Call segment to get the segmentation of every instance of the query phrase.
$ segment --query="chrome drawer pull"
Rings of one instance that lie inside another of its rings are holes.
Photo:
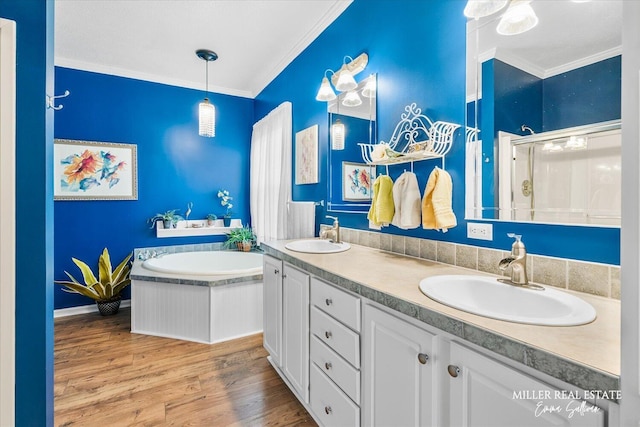
[[[456,378],[460,373],[461,372],[459,367],[454,365],[448,365],[448,366],[447,370],[451,377]]]
[[[332,335],[333,334],[329,331],[326,331],[325,333],[325,337],[328,339],[330,339]]]
[[[419,353],[417,357],[420,364],[426,364],[429,359],[429,357],[428,355],[423,353]]]
[[[329,306],[332,304],[332,299],[328,298],[325,301],[326,305]]]
[[[332,412],[332,410],[330,406],[325,406],[325,408],[324,409],[326,414],[331,414]]]
[[[330,362],[326,362],[325,365],[326,370],[330,370],[332,368],[332,364]]]
[[[276,274],[276,275],[280,273],[279,269],[274,269],[274,274]]]

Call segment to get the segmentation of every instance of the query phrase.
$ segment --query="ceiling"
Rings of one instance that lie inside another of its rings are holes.
[[[556,0],[552,1],[536,0],[531,5],[539,19],[539,24],[527,32],[513,36],[500,36],[495,29],[504,10],[497,14],[478,20],[479,33],[478,50],[481,61],[493,57],[504,60],[542,78],[557,74],[621,53],[622,1],[616,0],[582,2],[566,0]],[[468,31],[468,42],[471,47],[475,44],[475,33]],[[469,30],[473,28],[474,21],[470,21]],[[474,53],[471,48],[468,53]]]
[[[205,86],[205,63],[194,54],[197,49],[211,49],[219,55],[219,59],[209,64],[209,91],[253,98],[270,82],[330,24],[348,7],[352,0],[55,0],[55,65],[60,66],[121,76],[203,90]]]

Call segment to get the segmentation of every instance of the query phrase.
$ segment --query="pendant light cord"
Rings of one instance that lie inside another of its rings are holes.
[[[206,83],[206,92],[205,97],[208,98],[208,69],[209,59],[205,60],[206,64]]]

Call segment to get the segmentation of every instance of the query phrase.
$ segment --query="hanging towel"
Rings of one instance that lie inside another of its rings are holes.
[[[421,218],[421,198],[416,175],[412,172],[404,172],[395,182],[393,186],[393,196],[395,211],[392,223],[395,226],[402,229],[412,229],[420,226]]]
[[[445,171],[436,167],[429,176],[426,186],[425,192],[422,203],[422,223],[424,229],[435,229],[444,231],[457,225],[456,218],[452,209],[452,181],[450,175]]]
[[[377,225],[388,226],[393,219],[394,214],[393,189],[393,182],[389,176],[385,175],[381,175],[374,181],[373,188],[373,194],[372,203],[368,214],[368,218],[373,224]]]
[[[296,202],[290,201],[288,205],[288,232],[287,239],[313,238],[315,234],[315,202]]]

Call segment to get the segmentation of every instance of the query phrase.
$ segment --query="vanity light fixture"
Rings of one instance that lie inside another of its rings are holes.
[[[371,75],[362,91],[363,96],[368,98],[372,98],[376,97],[376,92],[377,90],[376,85],[376,81],[375,76]]]
[[[331,134],[331,146],[332,150],[344,150],[345,136],[345,127],[341,120],[337,119],[335,123],[332,125]]]
[[[494,14],[505,7],[509,0],[468,0],[464,10],[464,15],[469,18],[477,19]]]
[[[334,91],[331,87],[331,83],[335,89],[340,92],[348,92],[358,87],[354,77],[365,69],[368,62],[368,56],[365,52],[354,58],[346,55],[343,60],[343,64],[337,72],[327,69],[319,90],[316,96],[316,100],[321,101],[331,101],[335,99],[336,95]],[[330,71],[332,73],[330,85],[327,75]]]
[[[576,150],[585,149],[586,147],[586,139],[585,137],[581,137],[571,136],[567,141],[565,145],[565,147],[570,149],[572,150]]]
[[[508,8],[500,20],[497,27],[497,32],[502,35],[515,35],[523,33],[535,27],[538,23],[538,18],[531,5],[531,0],[512,0]]]
[[[204,100],[199,105],[199,135],[206,137],[215,137],[215,114],[216,116],[215,106],[211,104],[208,98],[208,66],[209,62],[217,60],[219,56],[214,52],[207,49],[196,50],[196,55],[202,60],[206,61],[206,92]]]
[[[331,101],[336,99],[336,95],[332,88],[326,73],[330,72],[333,73],[333,70],[327,69],[324,76],[319,90],[316,96],[316,101]]]
[[[347,92],[342,102],[342,105],[348,107],[356,107],[361,105],[362,104],[362,100],[361,99],[355,90],[350,90],[352,91]]]

